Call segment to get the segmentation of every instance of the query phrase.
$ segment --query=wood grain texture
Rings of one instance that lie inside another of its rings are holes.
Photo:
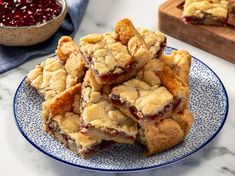
[[[231,62],[235,63],[235,28],[228,26],[213,26],[197,25],[185,24],[182,20],[182,7],[184,0],[169,0],[165,3],[159,7],[159,28],[162,32],[202,49]]]

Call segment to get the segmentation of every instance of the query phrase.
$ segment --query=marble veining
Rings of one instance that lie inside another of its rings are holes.
[[[230,63],[210,54],[171,37],[168,37],[168,45],[180,49],[186,49],[192,54],[204,62],[216,72],[224,84],[228,94],[230,108],[227,120],[219,135],[208,145],[203,149],[186,159],[177,163],[161,168],[142,172],[114,174],[95,172],[78,169],[64,164],[47,157],[34,148],[25,140],[16,127],[13,116],[12,108],[12,104],[14,93],[21,80],[25,77],[26,73],[47,57],[43,57],[30,61],[15,69],[0,75],[0,140],[1,138],[0,153],[1,157],[0,162],[0,175],[14,176],[19,175],[32,176],[30,175],[39,176],[43,175],[46,176],[76,176],[80,175],[87,176],[106,176],[110,175],[147,176],[157,175],[166,176],[172,175],[177,176],[196,176],[200,175],[207,176],[231,176],[235,175],[235,142],[234,138],[235,134],[235,95],[234,91],[235,85],[235,64]],[[114,1],[106,0],[90,0],[87,11],[76,37],[77,42],[80,37],[89,33],[98,33],[108,31],[112,29],[115,22],[124,17],[128,17],[133,20],[136,25],[147,27],[156,31],[157,13],[155,9],[166,0],[151,0],[147,1],[143,0],[135,1],[137,0],[118,0]]]

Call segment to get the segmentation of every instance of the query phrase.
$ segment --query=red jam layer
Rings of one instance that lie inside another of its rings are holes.
[[[40,24],[50,20],[54,18],[60,14],[62,10],[62,7],[60,3],[55,0],[0,0],[0,26],[30,26]]]
[[[174,98],[174,101],[164,106],[162,110],[156,114],[152,115],[145,115],[134,106],[129,106],[127,102],[123,102],[121,101],[119,96],[114,94],[111,94],[110,98],[111,98],[112,103],[117,106],[124,106],[126,110],[128,107],[129,109],[129,111],[137,121],[145,119],[154,120],[155,120],[164,116],[165,114],[175,110],[180,104],[181,103],[181,99],[177,98]]]

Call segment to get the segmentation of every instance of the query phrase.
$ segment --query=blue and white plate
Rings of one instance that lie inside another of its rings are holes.
[[[225,122],[228,110],[228,99],[226,91],[222,83],[216,74],[206,65],[199,60],[193,57],[190,75],[190,85],[191,89],[190,102],[190,107],[193,113],[195,120],[191,130],[184,142],[171,149],[151,157],[144,157],[141,153],[141,146],[131,145],[116,145],[110,149],[87,159],[83,159],[67,149],[42,130],[41,105],[43,100],[34,89],[27,85],[24,79],[19,86],[15,94],[13,107],[16,123],[18,128],[25,138],[35,147],[45,154],[55,159],[70,165],[90,170],[116,172],[144,170],[159,167],[170,164],[187,157],[204,147],[219,133]],[[174,49],[167,46],[165,53],[169,54]]]

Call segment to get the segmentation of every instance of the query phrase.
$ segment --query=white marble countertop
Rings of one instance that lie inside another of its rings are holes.
[[[14,120],[12,107],[13,97],[17,87],[26,74],[35,65],[41,62],[45,57],[30,61],[17,68],[0,75],[0,112],[1,116],[0,131],[0,137],[1,141],[0,148],[0,175],[5,176],[21,175],[28,176],[50,176],[61,175],[72,176],[83,175],[87,176],[94,175],[110,175],[108,174],[86,171],[66,165],[47,157],[28,143],[21,134],[16,127]],[[180,49],[186,49],[194,56],[201,60],[214,70],[216,74],[220,77],[228,93],[230,108],[227,120],[224,127],[216,138],[208,145],[200,151],[184,160],[166,167],[138,173],[128,174],[131,175],[159,175],[163,176],[174,175],[184,176],[188,175],[193,176],[197,176],[203,174],[203,176],[214,175],[225,175],[230,176],[235,175],[235,86],[235,64],[223,60],[215,56],[168,36],[168,45]],[[116,21],[124,17],[132,19],[135,25],[157,30],[157,7],[165,0],[117,0],[113,1],[109,0],[90,0],[90,2],[85,16],[78,32],[76,36],[76,40],[83,35],[95,32],[102,32],[111,30]]]

